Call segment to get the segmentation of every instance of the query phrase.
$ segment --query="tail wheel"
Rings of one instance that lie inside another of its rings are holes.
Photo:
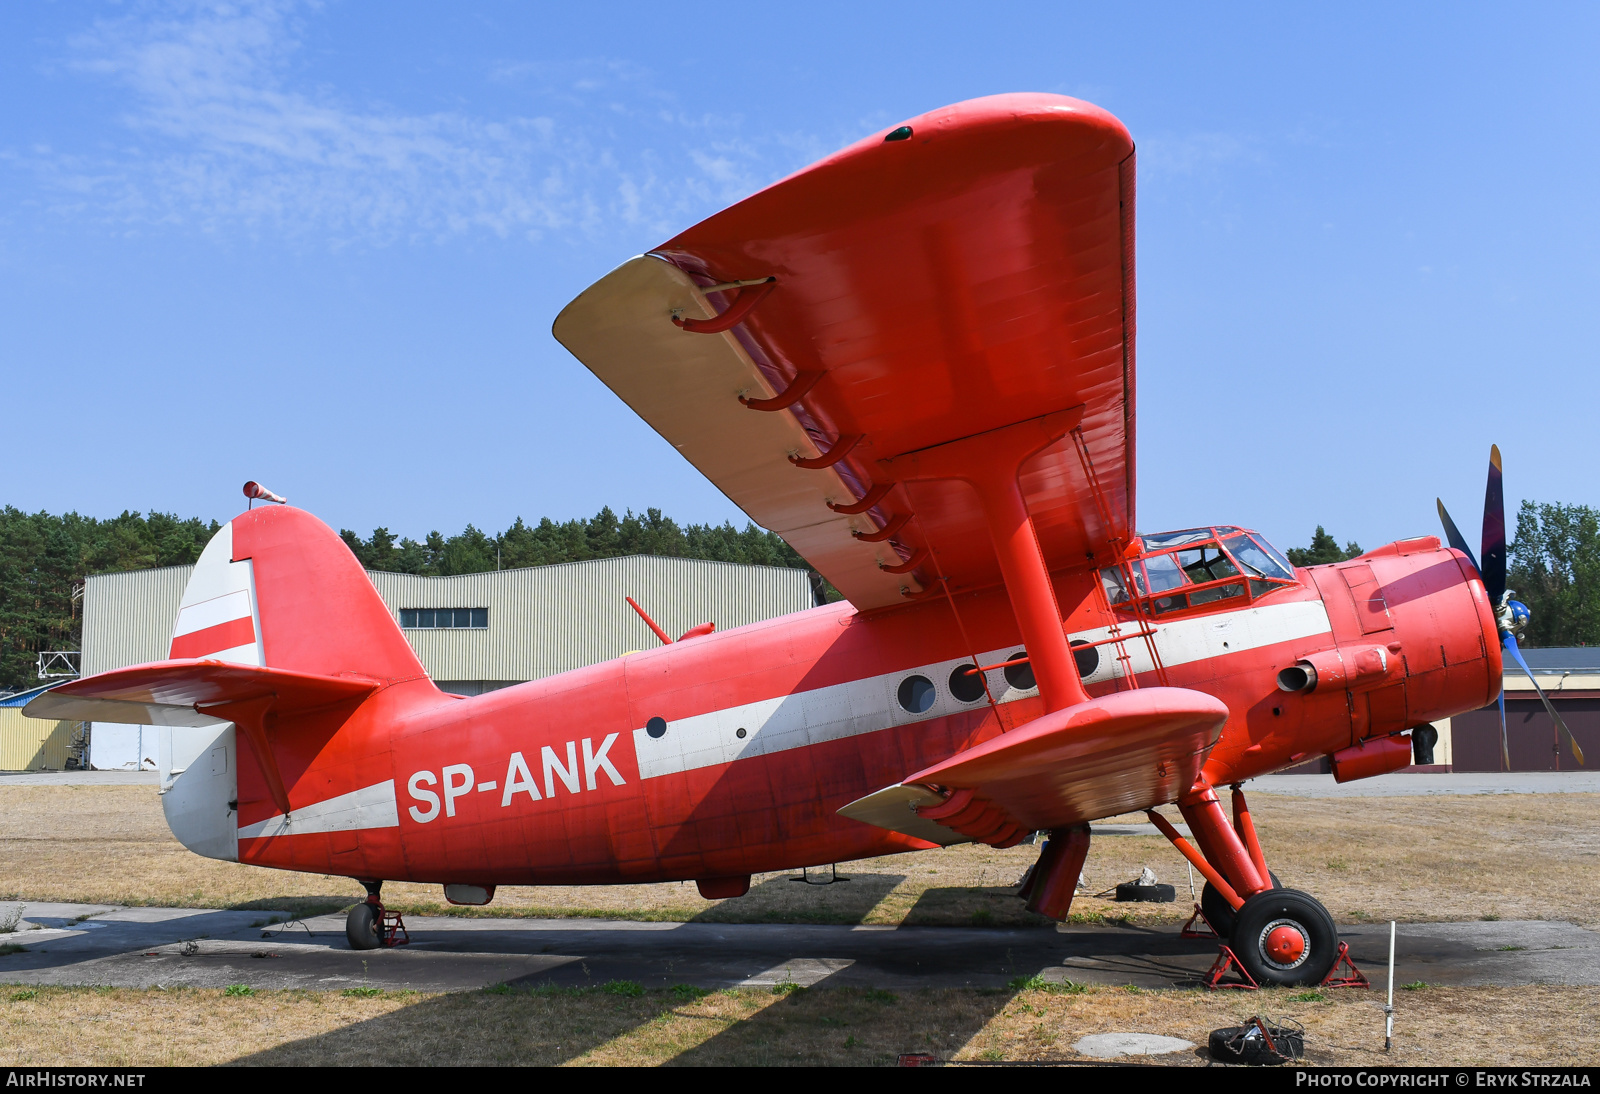
[[[1226,938],[1231,937],[1236,915],[1234,910],[1210,882],[1206,882],[1201,895],[1201,908],[1206,920],[1219,936]],[[1283,887],[1277,875],[1269,871],[1269,875],[1275,890]]]
[[[1229,944],[1240,962],[1258,984],[1285,986],[1315,985],[1323,980],[1337,958],[1338,934],[1330,914],[1319,902],[1297,890],[1275,889],[1249,897],[1238,911]]]
[[[350,948],[356,950],[367,950],[379,948],[382,940],[380,935],[381,911],[378,906],[365,902],[354,905],[348,912],[346,929],[347,939]]]

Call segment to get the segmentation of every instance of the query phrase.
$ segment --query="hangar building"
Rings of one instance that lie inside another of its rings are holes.
[[[804,570],[641,555],[444,577],[368,571],[368,575],[431,676],[443,690],[468,696],[616,658],[630,651],[655,647],[659,641],[625,600],[630,595],[673,637],[708,620],[723,630],[810,608],[816,605],[808,573]],[[89,576],[84,592],[81,671],[85,676],[167,657],[181,596],[193,569],[192,565]],[[157,732],[151,727],[95,723],[89,737],[89,765],[98,768],[156,768]],[[337,628],[336,618],[308,624]]]

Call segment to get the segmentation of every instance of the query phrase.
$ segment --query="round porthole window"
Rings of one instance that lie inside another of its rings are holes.
[[[1074,657],[1080,678],[1086,679],[1097,669],[1099,662],[1099,648],[1091,646],[1084,640],[1075,640],[1070,643],[1074,650]]]
[[[663,736],[667,729],[667,724],[665,720],[658,715],[649,719],[646,724],[646,730],[649,736],[653,738],[659,738]]]
[[[1031,663],[1025,661],[1018,664],[1008,664],[1004,670],[1004,676],[1010,686],[1018,690],[1031,690],[1037,685]],[[1026,656],[1026,650],[1018,650],[1009,655],[1006,661],[1015,661]]]
[[[949,685],[951,692],[958,700],[968,703],[975,702],[984,697],[984,680],[973,664],[965,664],[957,667],[949,676]]]
[[[936,697],[936,690],[931,681],[921,675],[913,675],[904,680],[898,690],[898,700],[903,709],[910,713],[917,714],[924,713],[932,707]]]
[[[746,728],[741,727],[736,730],[736,737],[743,740],[747,735]]]

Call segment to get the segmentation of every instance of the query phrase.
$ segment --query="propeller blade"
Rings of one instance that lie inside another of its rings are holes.
[[[1585,765],[1583,753],[1568,727],[1551,702],[1539,686],[1532,672],[1521,653],[1514,635],[1507,633],[1503,635],[1503,646],[1512,655],[1528,677],[1545,708],[1566,740],[1574,757],[1580,765]],[[1503,712],[1503,690],[1501,703]]]
[[[1445,530],[1447,539],[1451,547],[1464,553],[1472,564],[1475,570],[1482,572],[1473,553],[1443,505],[1442,500],[1435,498],[1440,518]]]
[[[1491,603],[1495,608],[1499,607],[1506,585],[1506,538],[1501,458],[1497,445],[1492,445],[1487,479],[1482,532],[1481,574]]]
[[[1498,698],[1501,733],[1501,743],[1503,771],[1509,772],[1510,768],[1505,708],[1504,693],[1503,688]]]

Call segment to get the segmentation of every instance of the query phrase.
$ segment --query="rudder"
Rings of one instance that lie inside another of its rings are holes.
[[[331,528],[304,510],[285,506],[264,506],[235,516],[207,545],[186,588],[174,630],[171,658],[208,658],[326,676],[359,675],[389,683],[426,676],[425,670],[355,556]]]

